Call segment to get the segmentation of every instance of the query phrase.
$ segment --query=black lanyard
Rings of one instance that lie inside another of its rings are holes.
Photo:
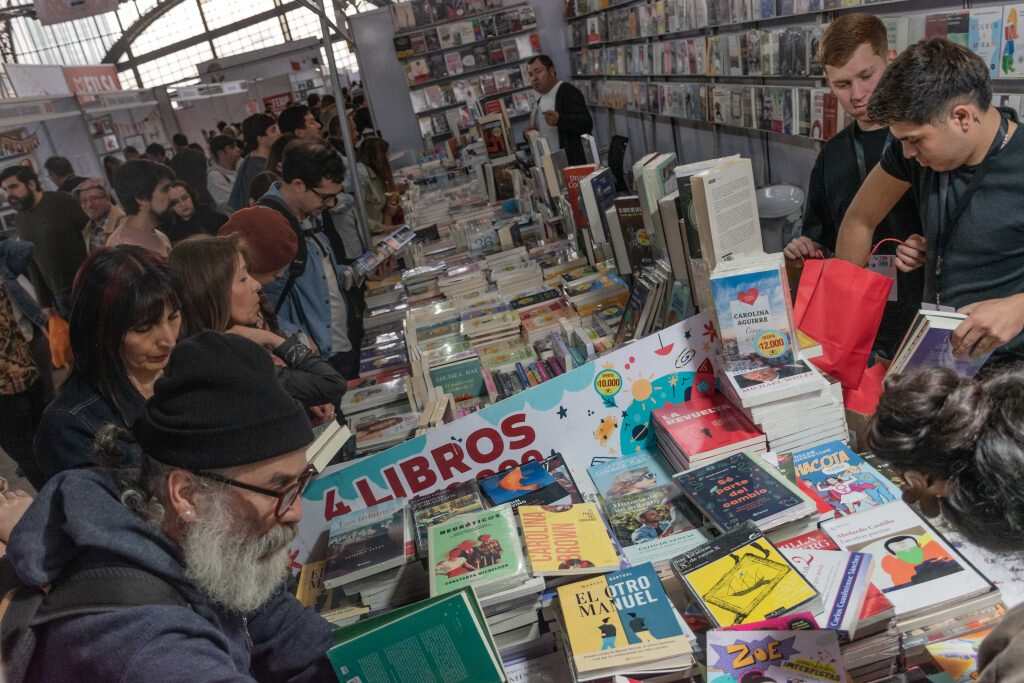
[[[949,187],[949,172],[939,174],[939,202],[936,222],[938,226],[935,276],[936,280],[935,293],[936,303],[941,304],[943,264],[946,251],[959,226],[959,222],[975,193],[978,189],[988,170],[990,160],[1006,145],[1008,130],[1008,118],[1001,115],[1000,126],[990,148],[959,199],[953,211],[947,215],[947,206]]]
[[[866,166],[865,154],[863,144],[860,137],[861,132],[856,121],[851,124],[851,142],[853,149],[858,171],[858,190],[863,184],[866,178],[868,170]],[[897,234],[892,228],[890,214],[887,214],[877,227],[882,227],[891,235]]]

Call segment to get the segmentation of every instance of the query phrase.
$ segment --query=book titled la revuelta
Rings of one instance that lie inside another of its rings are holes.
[[[580,673],[593,672],[636,671],[636,667],[643,669],[663,660],[670,666],[673,660],[683,668],[692,651],[689,632],[665,592],[656,572],[650,562],[638,566],[561,586],[557,590],[562,620],[568,637],[574,666]]]
[[[523,505],[517,508],[532,574],[536,576],[586,575],[616,570],[620,565],[620,560],[595,503],[582,503],[573,505]]]

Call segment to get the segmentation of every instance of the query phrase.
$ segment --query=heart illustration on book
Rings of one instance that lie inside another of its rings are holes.
[[[759,294],[758,288],[752,287],[744,291],[739,292],[737,296],[738,300],[748,305],[752,305],[757,301]]]

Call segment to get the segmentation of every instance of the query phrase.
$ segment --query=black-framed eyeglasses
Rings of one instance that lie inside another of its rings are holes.
[[[338,193],[324,193],[314,188],[310,188],[308,189],[320,198],[325,208],[332,208],[336,206],[338,202]]]
[[[192,471],[192,474],[203,478],[257,493],[277,499],[275,510],[275,516],[280,519],[288,512],[305,490],[309,483],[317,473],[316,468],[311,464],[306,467],[293,484],[282,491],[276,491],[237,481],[212,472],[201,471]]]

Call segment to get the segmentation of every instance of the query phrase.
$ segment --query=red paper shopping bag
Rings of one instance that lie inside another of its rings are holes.
[[[893,281],[889,278],[840,259],[805,260],[794,308],[794,325],[821,344],[823,354],[812,361],[822,370],[840,380],[844,388],[857,389],[860,385],[881,321]]]

